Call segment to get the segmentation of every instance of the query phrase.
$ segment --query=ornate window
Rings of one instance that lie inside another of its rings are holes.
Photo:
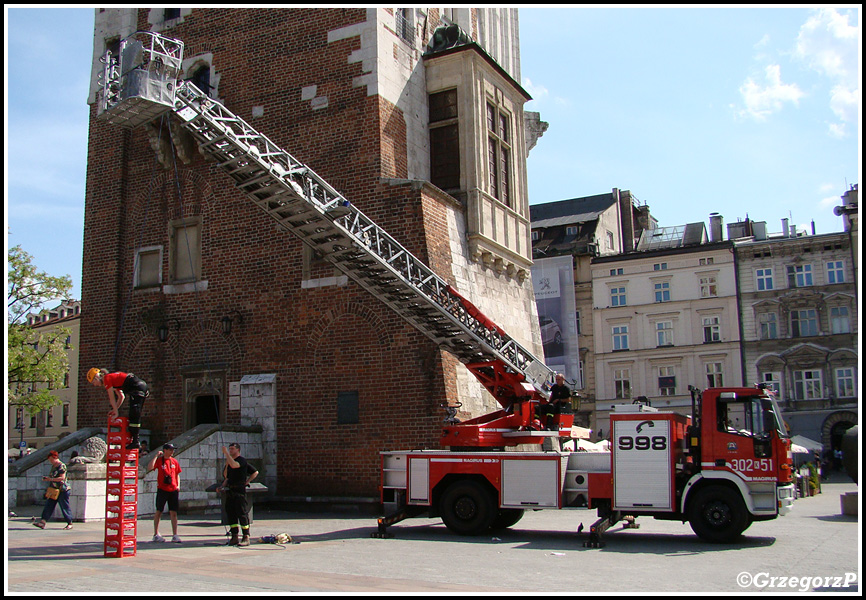
[[[435,93],[429,96],[431,182],[438,187],[446,191],[460,189],[460,155],[457,94],[457,90],[453,89]]]
[[[514,208],[512,204],[511,185],[512,159],[511,147],[512,129],[510,116],[499,107],[488,101],[486,105],[486,115],[488,146],[487,160],[488,166],[489,186],[488,190],[491,195],[510,208]]]

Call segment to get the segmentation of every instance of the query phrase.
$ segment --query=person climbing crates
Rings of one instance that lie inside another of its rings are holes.
[[[119,372],[110,372],[106,370],[94,367],[87,372],[87,381],[98,387],[103,387],[107,391],[109,403],[112,407],[108,414],[110,420],[116,419],[120,408],[127,396],[129,397],[129,420],[128,429],[132,437],[130,443],[126,445],[126,450],[138,449],[140,445],[139,436],[139,430],[141,426],[141,417],[145,401],[149,396],[148,386],[145,381],[131,373]]]

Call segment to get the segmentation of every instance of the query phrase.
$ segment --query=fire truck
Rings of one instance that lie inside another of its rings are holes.
[[[527,509],[560,508],[597,509],[599,520],[591,527],[589,545],[600,545],[603,531],[618,521],[644,515],[689,521],[698,536],[715,541],[728,541],[739,535],[753,521],[773,518],[788,511],[794,499],[790,447],[777,405],[762,389],[724,388],[693,391],[693,419],[640,404],[618,406],[611,416],[612,450],[608,453],[541,451],[545,439],[559,440],[570,436],[574,415],[558,414],[549,429],[537,425],[537,407],[548,403],[555,373],[307,166],[181,76],[184,42],[149,31],[138,31],[104,54],[96,116],[105,121],[131,130],[170,113],[246,197],[279,224],[463,363],[501,407],[496,412],[462,422],[456,420],[456,407],[448,407],[438,450],[382,451],[381,499],[389,514],[379,520],[375,536],[388,536],[387,528],[404,518],[424,513],[440,517],[450,530],[467,536],[514,525]]]
[[[440,517],[449,530],[462,535],[474,535],[514,525],[528,509],[597,509],[598,519],[590,528],[587,547],[601,547],[603,532],[621,520],[632,527],[637,516],[651,516],[657,519],[688,521],[695,533],[707,542],[732,542],[755,521],[773,519],[790,511],[794,500],[791,445],[774,398],[761,388],[728,388],[692,389],[692,417],[653,408],[645,403],[615,405],[611,418],[610,452],[412,450],[382,453],[382,502],[391,512],[380,520],[376,537],[388,536],[387,527],[405,518],[425,513]]]

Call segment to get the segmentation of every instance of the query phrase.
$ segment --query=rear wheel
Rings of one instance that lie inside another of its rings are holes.
[[[491,526],[491,529],[496,530],[509,528],[518,522],[524,514],[524,509],[499,509],[497,516],[495,517]]]
[[[693,531],[704,540],[716,543],[724,543],[734,541],[750,524],[750,516],[745,504],[739,493],[727,487],[713,486],[698,491],[693,499],[689,502],[688,519]]]
[[[449,486],[442,496],[440,503],[440,515],[446,527],[453,532],[462,535],[478,535],[489,529],[494,519],[498,514],[492,495],[480,483],[473,481],[458,481]]]

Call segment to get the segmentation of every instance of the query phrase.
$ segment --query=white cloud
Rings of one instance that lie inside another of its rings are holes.
[[[765,85],[757,84],[751,77],[746,80],[739,90],[745,104],[745,109],[739,113],[744,116],[749,116],[760,121],[764,120],[770,115],[781,110],[786,102],[798,105],[799,99],[805,95],[796,84],[788,84],[782,83],[780,66],[775,64],[766,66],[765,73]]]
[[[859,100],[859,60],[858,41],[859,27],[849,25],[849,14],[839,14],[834,8],[823,8],[813,13],[801,28],[798,36],[793,55],[815,71],[829,79],[833,84],[830,94],[829,106],[839,122],[829,124],[829,134],[834,137],[847,137],[850,126],[856,129],[857,125]]]
[[[535,85],[529,78],[524,78],[523,86],[530,95],[532,96],[533,100],[539,101],[544,98],[546,98],[549,94],[548,90],[543,86],[539,85]]]

